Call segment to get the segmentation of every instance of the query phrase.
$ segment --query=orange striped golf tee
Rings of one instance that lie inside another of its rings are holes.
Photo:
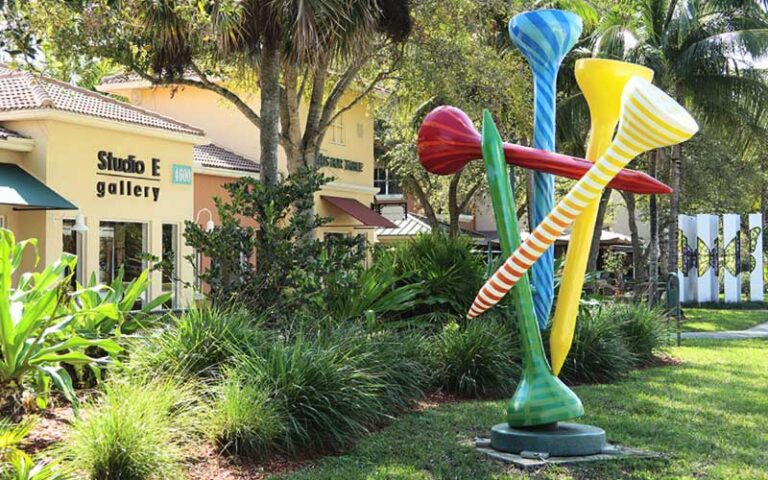
[[[634,76],[627,84],[622,95],[622,110],[617,133],[608,149],[509,258],[504,263],[485,284],[476,297],[468,313],[468,318],[474,318],[499,302],[536,261],[574,221],[590,202],[598,198],[606,185],[637,155],[654,149],[679,143],[688,139],[698,130],[697,124],[687,111],[673,99],[646,80]]]

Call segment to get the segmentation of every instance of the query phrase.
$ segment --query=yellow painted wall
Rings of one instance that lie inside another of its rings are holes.
[[[180,247],[178,267],[182,279],[191,281],[193,277],[192,267],[182,258],[192,252],[182,240],[183,221],[193,219],[193,185],[172,185],[171,172],[173,163],[192,167],[192,143],[146,135],[147,129],[126,132],[56,121],[26,120],[4,123],[7,127],[33,138],[36,143],[35,149],[18,162],[23,168],[78,207],[85,216],[89,229],[85,236],[85,258],[81,260],[87,276],[99,270],[99,221],[108,221],[146,223],[148,252],[160,257],[162,248],[162,224],[174,224],[178,226],[177,243]],[[57,259],[62,250],[62,220],[74,218],[78,211],[39,211],[35,212],[16,212],[13,221],[7,223],[19,239],[34,237],[39,238],[41,262],[49,263]],[[100,171],[97,167],[100,150],[111,151],[116,156],[124,158],[131,154],[145,162],[146,168],[144,175],[130,175],[141,179],[131,179],[101,175],[97,173],[121,173]],[[160,188],[158,199],[105,194],[102,198],[98,196],[97,181],[117,182],[131,180],[134,185]],[[154,297],[161,293],[161,274],[153,271],[151,278],[150,296]],[[159,158],[160,177],[151,177],[151,158]],[[182,291],[180,297],[181,305],[192,299],[192,291]]]
[[[259,158],[259,131],[239,110],[213,92],[192,87],[150,87],[131,89],[120,89],[120,85],[109,85],[110,91],[125,97],[137,105],[203,129],[212,141],[225,148],[252,158]],[[327,132],[320,151],[327,156],[363,162],[363,172],[357,172],[334,168],[325,168],[326,174],[334,177],[340,182],[363,186],[372,187],[374,164],[373,147],[374,143],[373,116],[369,101],[360,101],[352,108],[342,114],[344,144],[333,143],[332,132]],[[250,95],[244,94],[243,98],[254,111],[259,111],[258,92]],[[284,153],[280,148],[280,171],[286,171],[287,165]],[[355,97],[349,93],[339,104],[345,106]],[[303,121],[306,116],[306,107],[300,113]]]
[[[149,87],[121,89],[119,85],[109,85],[109,91],[127,98],[134,104],[203,129],[213,142],[232,151],[254,158],[259,158],[259,131],[241,112],[216,93],[192,87]],[[332,157],[363,162],[363,172],[352,171],[341,168],[326,167],[322,171],[335,179],[334,183],[323,188],[322,194],[354,198],[367,206],[373,203],[376,190],[373,186],[374,160],[374,122],[370,101],[365,100],[358,103],[342,115],[343,144],[334,143],[333,131],[329,128],[321,148],[322,154]],[[315,202],[319,213],[335,217],[334,221],[327,227],[320,230],[320,237],[324,232],[352,230],[354,225],[361,227],[360,222],[338,211],[327,211],[322,202]],[[259,109],[258,91],[253,94],[243,94],[243,98],[257,113]],[[286,154],[280,148],[279,167],[282,172],[287,172]],[[344,107],[353,99],[354,95],[350,93],[339,104]],[[373,241],[373,229],[358,229],[369,237],[369,241]],[[306,117],[306,107],[300,113],[303,122]]]

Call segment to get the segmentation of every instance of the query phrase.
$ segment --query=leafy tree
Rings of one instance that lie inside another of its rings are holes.
[[[411,27],[407,0],[382,2],[374,0],[308,2],[291,0],[278,1],[248,0],[34,0],[28,3],[36,28],[61,47],[60,52],[95,59],[107,59],[156,84],[189,86],[213,91],[229,102],[260,129],[260,160],[262,164],[262,181],[277,183],[277,149],[281,145],[287,154],[290,172],[302,165],[313,165],[326,131],[339,115],[370,93],[381,80],[389,76],[397,60],[398,43],[406,38]],[[249,93],[258,82],[260,105],[258,112],[249,106],[239,92]],[[299,111],[303,100],[307,101],[306,117]]]
[[[483,108],[489,108],[507,138],[518,140],[531,129],[532,89],[529,69],[521,56],[507,48],[506,22],[517,9],[524,9],[524,5],[509,6],[507,2],[498,1],[478,2],[471,0],[420,0],[413,5],[414,29],[405,50],[396,81],[390,82],[390,96],[380,115],[387,120],[379,125],[379,145],[387,167],[399,172],[404,181],[405,189],[416,196],[433,226],[437,226],[437,214],[447,213],[450,220],[450,232],[458,233],[458,216],[469,208],[478,193],[482,193],[485,180],[482,162],[475,162],[453,176],[444,177],[427,174],[416,158],[416,141],[418,129],[424,116],[435,107],[448,104],[461,108],[472,118],[479,118]]]

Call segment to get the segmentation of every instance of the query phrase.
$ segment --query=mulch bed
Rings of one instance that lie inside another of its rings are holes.
[[[311,458],[303,459],[275,457],[261,461],[254,461],[223,455],[213,446],[209,444],[202,444],[193,451],[188,463],[188,480],[195,480],[258,480],[265,479],[273,475],[288,473],[302,468],[311,465],[315,459]]]
[[[74,414],[72,408],[67,405],[49,407],[47,410],[34,415],[37,419],[36,423],[25,440],[23,448],[28,453],[34,455],[39,453],[48,448],[54,444],[63,440],[68,429],[74,418]]]

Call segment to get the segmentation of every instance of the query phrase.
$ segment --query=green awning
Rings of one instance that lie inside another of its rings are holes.
[[[13,205],[15,210],[77,210],[77,207],[15,164],[6,164],[0,163],[0,205]]]

